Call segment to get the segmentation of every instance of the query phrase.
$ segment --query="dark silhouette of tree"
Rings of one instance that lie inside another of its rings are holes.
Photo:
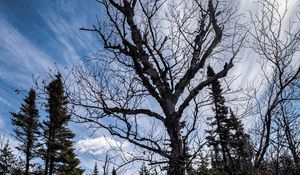
[[[156,155],[143,157],[153,164],[165,164],[168,175],[183,175],[195,157],[198,148],[191,149],[192,142],[201,142],[201,140],[194,140],[197,136],[198,124],[200,115],[198,107],[205,104],[201,98],[197,98],[199,94],[205,94],[204,89],[217,79],[224,78],[233,66],[233,61],[239,49],[243,44],[244,36],[234,18],[235,10],[233,1],[225,1],[213,0],[203,1],[195,0],[190,3],[183,2],[172,4],[165,4],[161,0],[148,1],[126,0],[122,1],[108,0],[98,0],[103,7],[106,21],[82,30],[95,32],[100,39],[106,52],[104,57],[100,57],[87,62],[82,69],[78,70],[75,74],[79,88],[74,94],[73,104],[86,110],[86,115],[78,114],[82,122],[93,122],[92,127],[107,129],[111,135],[125,140],[143,150]],[[205,70],[209,62],[214,62],[219,54],[223,54],[222,58],[218,59],[220,70],[213,76],[206,79]],[[162,127],[162,132],[157,133],[154,125],[150,124],[150,129],[140,126],[141,118],[145,118]],[[146,100],[152,100],[154,105],[147,105]],[[128,161],[141,160],[140,156]],[[159,15],[167,14],[165,18]],[[106,119],[112,122],[107,124]],[[166,5],[170,8],[162,8]]]
[[[5,140],[4,136],[0,136],[0,174],[8,174],[15,175],[24,174],[25,172],[25,166],[24,161],[23,161],[20,159],[14,154],[12,149],[9,144],[9,140],[5,141]]]
[[[140,167],[139,175],[151,175],[150,171],[148,169],[145,164],[142,164],[141,169]]]
[[[112,173],[112,175],[117,175],[115,168],[113,168]]]
[[[234,114],[232,110],[230,110],[230,116],[229,123],[228,125],[231,131],[230,134],[230,138],[229,142],[231,149],[231,154],[233,161],[233,166],[232,164],[233,170],[234,172],[238,172],[245,175],[248,174],[252,174],[253,170],[252,160],[254,153],[254,147],[251,141],[250,136],[246,133],[245,133],[243,125],[240,119],[237,118]]]
[[[230,162],[232,162],[232,156],[230,152],[230,133],[229,122],[228,109],[225,105],[225,100],[222,94],[221,86],[219,81],[214,81],[211,85],[211,94],[213,101],[213,109],[215,113],[215,116],[209,120],[213,120],[209,124],[212,129],[207,131],[208,135],[206,139],[207,139],[209,146],[213,148],[212,163],[212,167],[216,169],[220,169],[220,171],[224,171],[228,173],[232,171],[229,170],[230,166]],[[207,76],[210,77],[215,75],[213,70],[209,65],[207,72]]]
[[[12,123],[15,127],[14,131],[16,140],[20,141],[20,145],[16,148],[21,151],[25,154],[25,173],[26,175],[30,174],[29,169],[31,165],[30,161],[35,157],[36,157],[36,151],[39,145],[38,140],[39,134],[40,134],[39,130],[40,124],[38,118],[38,111],[36,107],[36,93],[34,89],[30,89],[26,98],[25,96],[24,102],[21,107],[20,112],[16,113],[11,113],[12,117],[11,116],[11,121]]]
[[[213,108],[215,116],[210,119],[211,121],[209,124],[212,129],[205,131],[209,134],[206,138],[210,147],[212,148],[212,168],[216,170],[216,172],[223,174],[251,174],[251,167],[252,149],[249,136],[244,132],[243,126],[241,122],[225,104],[225,98],[224,98],[220,82],[217,80],[211,84],[211,94],[213,101]],[[206,74],[210,77],[215,75],[213,69],[209,66]]]
[[[77,158],[75,152],[74,154],[73,142],[70,140],[69,139],[73,139],[74,135],[75,134],[69,133],[68,134],[69,138],[66,140],[63,141],[62,146],[63,144],[59,158],[59,160],[60,164],[59,164],[57,172],[60,174],[64,175],[65,174],[75,175],[79,175],[83,174],[84,170],[78,167],[80,163],[80,160]],[[69,131],[62,131],[65,132],[71,132]],[[67,137],[63,138],[66,139],[66,138]],[[71,136],[73,137],[70,137]]]
[[[94,169],[92,175],[98,175],[99,174],[98,165],[97,167],[97,162],[95,162]]]
[[[11,148],[9,146],[9,141],[5,142],[4,139],[2,139],[0,145],[0,157],[2,164],[3,172],[5,173],[9,173],[13,172],[14,165],[17,163],[17,159],[13,153]]]
[[[197,154],[197,157],[198,161],[193,164],[197,165],[195,167],[191,166],[187,171],[187,174],[190,175],[209,175],[213,174],[212,171],[214,169],[210,168],[211,163],[209,161],[209,154],[204,154],[202,150],[201,150],[199,154],[198,156]]]
[[[45,144],[47,148],[42,148],[41,151],[44,157],[45,161],[45,175],[48,174],[52,175],[53,173],[75,175],[84,173],[82,169],[78,168],[80,162],[74,153],[73,142],[72,140],[75,136],[70,129],[66,128],[71,117],[68,111],[67,106],[68,103],[60,73],[58,73],[55,77],[49,84],[46,88],[48,97],[47,110],[49,114],[49,120],[44,123],[44,136],[46,140]]]

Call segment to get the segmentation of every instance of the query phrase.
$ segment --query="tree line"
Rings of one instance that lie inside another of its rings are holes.
[[[15,113],[11,111],[11,122],[14,127],[14,137],[18,142],[16,149],[22,154],[18,156],[13,153],[13,149],[10,147],[9,140],[5,140],[4,136],[0,136],[0,173],[16,175],[30,175],[34,174],[39,175],[49,175],[53,174],[62,175],[80,175],[84,173],[84,169],[80,168],[80,161],[74,152],[73,139],[75,135],[68,127],[71,117],[70,112],[67,107],[69,103],[66,94],[61,74],[57,73],[52,81],[44,87],[47,98],[45,106],[46,108],[47,116],[45,120],[41,121],[39,111],[37,104],[38,97],[35,89],[30,88],[27,95],[24,99],[19,112]],[[91,175],[100,175],[96,162]],[[113,169],[111,174],[116,175],[116,170]],[[104,174],[108,175],[108,173],[104,168]]]
[[[47,116],[45,120],[41,121],[39,111],[37,107],[37,92],[32,88],[28,91],[28,95],[24,99],[19,112],[15,113],[11,112],[11,122],[14,127],[14,136],[18,143],[16,149],[22,153],[24,159],[17,160],[14,156],[8,142],[1,147],[1,154],[3,170],[5,173],[16,174],[22,174],[26,175],[33,174],[39,174],[50,175],[52,174],[77,175],[81,174],[85,171],[79,167],[79,160],[74,152],[73,139],[75,135],[68,127],[71,117],[67,108],[68,102],[60,72],[55,77],[45,88],[47,96],[46,108]],[[33,161],[38,159],[41,161]]]

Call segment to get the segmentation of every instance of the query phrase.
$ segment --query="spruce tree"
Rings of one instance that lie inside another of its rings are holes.
[[[15,156],[12,151],[13,150],[9,147],[9,143],[8,139],[6,143],[4,143],[4,140],[2,140],[0,147],[0,154],[1,164],[1,168],[3,168],[3,172],[12,174],[11,173],[13,170],[14,166],[17,161],[16,157]]]
[[[95,162],[94,169],[92,175],[98,175],[99,174],[98,165],[97,167],[97,162]]]
[[[113,168],[112,173],[112,175],[117,175],[115,168]]]
[[[211,130],[207,130],[208,135],[206,138],[210,147],[212,148],[212,167],[216,174],[250,174],[251,164],[251,151],[252,149],[249,136],[245,134],[243,126],[241,122],[234,114],[225,104],[225,98],[223,97],[222,90],[220,82],[217,80],[211,84],[211,94],[213,102],[213,109],[215,113],[214,117],[210,118],[210,124]],[[214,76],[215,74],[212,68],[208,67],[207,73],[208,77]]]
[[[149,170],[148,169],[145,164],[142,164],[142,167],[140,168],[139,175],[151,175]]]
[[[228,120],[229,122],[228,113],[228,109],[225,105],[225,100],[223,96],[222,95],[222,91],[220,83],[217,79],[216,81],[215,80],[211,85],[211,94],[213,102],[213,109],[215,113],[215,116],[210,120],[212,120],[210,124],[212,130],[208,130],[207,133],[210,135],[205,139],[207,139],[209,144],[212,148],[213,149],[212,164],[213,168],[219,169],[219,167],[221,171],[228,171],[229,165],[228,167],[229,162],[231,159],[231,157],[229,149],[229,139],[230,131],[228,127]],[[210,67],[208,67],[207,73],[208,77],[211,77],[215,75],[214,70]]]
[[[40,124],[38,118],[38,111],[36,107],[36,93],[34,89],[30,89],[27,97],[25,97],[24,102],[21,107],[20,112],[16,113],[11,113],[12,116],[11,119],[12,124],[15,126],[14,131],[16,140],[20,141],[20,145],[16,148],[25,154],[25,173],[26,175],[30,174],[29,169],[31,165],[30,162],[36,155],[35,153],[38,146],[39,128]]]
[[[2,173],[6,174],[15,175],[25,174],[25,168],[24,161],[23,161],[16,156],[13,152],[12,148],[9,145],[9,140],[8,140],[5,142],[4,136],[3,138],[0,134],[0,174]]]
[[[49,114],[49,120],[44,123],[44,133],[46,141],[45,144],[46,148],[41,150],[42,153],[44,153],[45,165],[45,174],[59,174],[78,175],[83,173],[83,170],[78,167],[80,161],[76,156],[74,152],[73,143],[74,133],[69,129],[67,127],[71,117],[68,111],[67,106],[68,103],[60,73],[58,73],[53,81],[52,80],[46,88],[48,96],[47,111]]]
[[[232,111],[231,109],[230,111],[230,118],[229,127],[232,131],[230,135],[230,143],[232,151],[231,152],[233,160],[233,168],[241,172],[241,174],[251,174],[252,169],[252,165],[251,161],[253,154],[253,152],[254,148],[250,140],[250,136],[249,135],[245,133],[243,125],[241,121],[236,117]]]

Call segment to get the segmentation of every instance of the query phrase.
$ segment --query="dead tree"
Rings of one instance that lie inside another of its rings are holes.
[[[255,157],[255,168],[259,169],[264,159],[272,138],[276,138],[276,135],[278,127],[275,126],[278,121],[278,117],[279,115],[280,123],[285,127],[285,135],[287,138],[292,149],[289,151],[293,152],[294,145],[290,137],[290,123],[286,121],[286,116],[283,109],[286,103],[291,103],[295,104],[295,100],[299,100],[299,93],[295,93],[296,85],[299,81],[300,71],[299,59],[297,56],[299,49],[300,38],[299,17],[295,19],[287,19],[287,12],[288,1],[284,1],[284,2],[276,0],[261,0],[263,1],[258,1],[261,11],[255,15],[252,15],[252,19],[253,25],[251,46],[256,53],[260,56],[259,59],[261,66],[263,81],[262,92],[260,98],[258,96],[257,100],[260,122],[261,123],[259,144],[258,144]],[[298,161],[297,157],[294,161]]]
[[[98,37],[105,51],[99,51],[97,57],[86,62],[75,74],[78,85],[73,97],[72,103],[82,110],[76,114],[83,122],[90,122],[90,127],[106,129],[111,135],[124,140],[144,150],[140,156],[135,155],[135,159],[146,161],[151,164],[166,164],[168,175],[183,175],[202,145],[195,141],[201,139],[198,132],[201,115],[200,107],[206,104],[209,96],[206,88],[214,81],[225,77],[233,66],[233,62],[244,41],[244,34],[238,21],[238,17],[235,13],[235,1],[202,0],[184,1],[165,1],[157,0],[153,1],[141,0],[97,0],[102,5],[103,13],[98,19],[98,24],[81,30],[94,32]],[[215,75],[210,77],[206,77],[206,69],[209,64],[217,71]]]

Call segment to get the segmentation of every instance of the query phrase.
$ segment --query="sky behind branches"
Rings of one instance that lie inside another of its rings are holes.
[[[70,68],[86,57],[91,55],[101,47],[101,45],[94,34],[88,32],[80,31],[79,28],[84,27],[89,27],[96,22],[96,14],[101,15],[101,7],[95,0],[45,0],[41,1],[35,0],[1,0],[0,3],[0,102],[0,134],[4,134],[8,137],[11,137],[12,131],[9,112],[17,112],[22,101],[26,93],[16,94],[15,89],[27,89],[33,86],[32,76],[45,78],[50,69],[66,72],[65,67]],[[101,149],[110,149],[106,142],[108,141],[115,145],[120,143],[110,138],[104,138],[102,134],[95,134],[89,139],[90,133],[86,134],[86,130],[84,126],[81,127],[77,124],[73,124],[72,127],[77,135],[76,138],[79,156],[82,162],[82,166],[88,170],[94,166],[95,158],[101,160],[105,154]],[[237,87],[242,84],[243,80],[250,77],[254,79],[257,73],[255,65],[250,57],[251,52],[242,52],[239,57],[244,58],[236,65],[232,71],[236,75],[241,75],[235,86]],[[247,15],[253,4],[253,0],[241,0],[239,6],[239,10]],[[291,18],[293,13],[297,6],[297,0],[290,0],[289,9]],[[90,149],[94,155],[86,154],[85,149]],[[245,70],[248,70],[246,74],[241,73]],[[99,162],[100,167],[102,162]]]

